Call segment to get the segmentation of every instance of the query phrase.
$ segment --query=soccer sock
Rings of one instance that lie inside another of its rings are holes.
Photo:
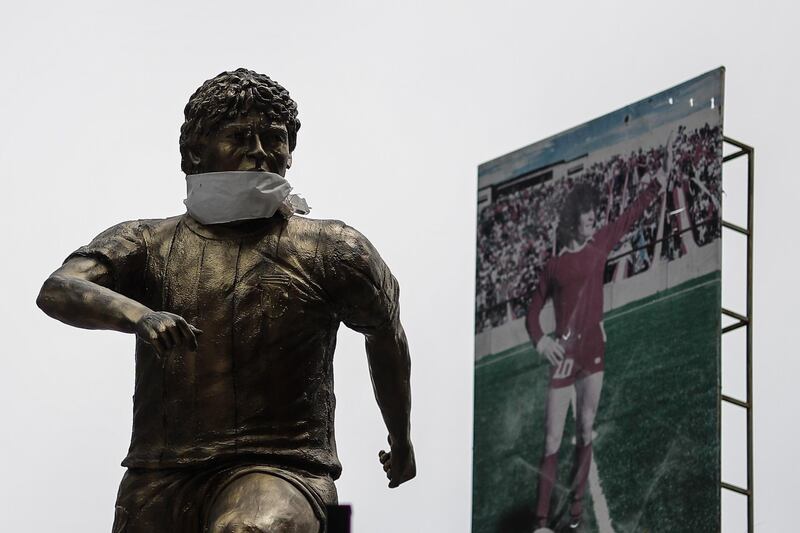
[[[536,514],[539,528],[545,526],[549,513],[551,495],[555,484],[557,469],[557,462],[558,454],[554,453],[543,457],[540,464],[538,491],[537,499]]]
[[[570,516],[577,517],[582,514],[582,503],[585,491],[592,458],[592,442],[583,446],[577,445],[575,451],[575,462],[573,468],[572,491],[572,502],[570,506]]]

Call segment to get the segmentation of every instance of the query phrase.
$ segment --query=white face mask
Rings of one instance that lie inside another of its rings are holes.
[[[187,198],[183,201],[190,216],[202,224],[213,224],[272,217],[278,210],[287,218],[295,213],[307,214],[310,210],[305,200],[298,196],[289,194],[292,188],[282,176],[268,172],[244,171],[228,171],[196,174],[187,176]]]

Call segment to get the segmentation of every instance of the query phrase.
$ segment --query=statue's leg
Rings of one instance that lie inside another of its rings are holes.
[[[545,413],[545,443],[544,450],[540,465],[537,494],[536,514],[538,527],[543,527],[547,524],[550,511],[550,504],[551,496],[556,479],[558,451],[561,443],[567,414],[572,396],[573,386],[556,388],[548,388]]]
[[[201,491],[197,489],[198,484],[203,484],[203,472],[193,469],[129,469],[123,477],[118,492],[112,533],[191,533],[200,530],[200,501],[196,497]]]
[[[321,525],[313,506],[306,495],[292,483],[280,477],[262,472],[252,472],[238,477],[225,486],[211,504],[208,514],[206,533],[319,533]]]
[[[574,522],[579,520],[582,513],[582,503],[585,491],[592,458],[592,432],[600,400],[603,382],[604,372],[601,371],[577,380],[576,385],[576,441],[575,460],[573,468],[573,477],[571,486],[572,500],[570,512]]]

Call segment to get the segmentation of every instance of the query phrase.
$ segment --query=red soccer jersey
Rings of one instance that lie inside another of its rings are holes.
[[[603,316],[603,275],[607,257],[617,243],[656,198],[660,189],[660,185],[655,179],[619,217],[599,230],[577,250],[563,249],[557,256],[550,259],[541,273],[539,281],[528,310],[526,327],[535,346],[544,334],[539,321],[541,311],[548,297],[553,299],[556,323],[555,336],[566,350],[566,356],[581,361],[588,361],[592,358],[602,358],[604,351],[604,334],[601,323]]]

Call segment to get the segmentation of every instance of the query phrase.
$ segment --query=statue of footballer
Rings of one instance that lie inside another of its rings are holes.
[[[388,430],[390,450],[378,454],[392,488],[415,477],[416,465],[410,434],[410,363],[407,341],[399,316],[397,281],[368,239],[341,221],[308,219],[306,202],[292,193],[285,176],[291,165],[298,132],[297,106],[284,88],[265,75],[241,68],[207,80],[189,99],[180,136],[182,167],[187,176],[187,213],[172,218],[123,222],[105,231],[76,251],[45,281],[36,303],[51,317],[80,328],[114,330],[136,335],[136,367],[132,438],[117,499],[113,533],[231,533],[235,532],[318,533],[325,528],[325,505],[338,502],[334,482],[341,474],[334,434],[333,354],[340,322],[364,335],[375,395]]]

